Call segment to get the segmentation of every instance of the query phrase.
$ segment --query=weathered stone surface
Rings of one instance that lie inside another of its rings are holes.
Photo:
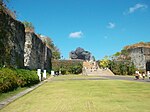
[[[48,47],[44,47],[47,49],[47,53],[45,50],[45,54],[47,54],[45,56],[44,67],[49,73],[51,71],[52,65],[51,61],[52,55],[52,53],[51,51]]]
[[[3,7],[0,11],[0,67],[3,66],[9,67],[18,68],[39,69],[50,71],[51,69],[51,60],[52,54],[50,49],[44,44],[40,38],[38,38],[36,34],[32,32],[29,32],[25,33],[25,29],[23,24],[20,22],[12,18],[4,8]]]
[[[136,48],[128,49],[130,56],[132,61],[136,67],[136,68],[146,70],[146,63],[149,62],[150,62],[150,48],[144,47],[138,47]]]
[[[88,51],[86,51],[82,48],[78,47],[75,51],[71,51],[70,54],[69,54],[71,59],[76,59],[89,60],[91,59],[91,53]]]
[[[27,32],[26,31],[25,41],[24,56],[24,66],[29,69],[43,69],[41,70],[47,69],[45,70],[50,71],[51,65],[51,55],[52,57],[51,51],[42,41],[35,33]]]
[[[24,66],[24,50],[25,34],[25,30],[24,25],[20,22],[16,20],[15,20],[9,15],[4,11],[2,10],[0,10],[0,66],[6,66],[18,68],[23,68]]]

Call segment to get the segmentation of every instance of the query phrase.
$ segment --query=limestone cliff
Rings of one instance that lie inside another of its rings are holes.
[[[24,25],[20,22],[16,20],[15,20],[3,10],[0,10],[0,66],[6,66],[18,68],[23,68],[24,66],[24,51],[25,35],[25,30]]]
[[[8,12],[3,9],[1,10],[0,11],[0,67],[4,67],[4,66],[8,67],[19,68],[38,69],[45,69],[49,71],[51,70],[51,59],[52,55],[51,51],[34,32],[26,32],[25,34],[25,29],[23,24],[20,22],[14,19],[10,16]]]
[[[149,64],[150,60],[150,48],[146,47],[134,47],[136,48],[132,48],[128,49],[129,53],[130,56],[132,61],[136,67],[136,68],[146,70],[148,69],[149,70],[148,68],[149,68],[150,65],[146,66],[148,62]]]
[[[31,32],[26,32],[25,41],[24,56],[24,66],[29,69],[43,69],[50,70],[51,66],[51,50],[48,48],[47,47],[42,41],[35,33]]]

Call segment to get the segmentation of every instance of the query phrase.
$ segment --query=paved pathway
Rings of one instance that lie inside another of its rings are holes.
[[[76,78],[64,79],[66,78],[62,79],[52,79],[48,81],[58,81],[73,80],[110,80],[108,79],[113,80],[126,80],[130,81],[145,82],[150,83],[150,79],[147,78],[147,77],[143,80],[144,79],[135,80],[135,77],[133,76],[126,76],[112,75],[114,76],[106,75],[93,75],[93,78],[92,76],[83,78]]]
[[[5,106],[12,102],[20,97],[21,97],[26,94],[30,92],[36,88],[40,86],[46,82],[47,81],[44,81],[40,82],[40,83],[25,90],[15,95],[14,96],[7,99],[5,99],[5,100],[0,102],[0,109],[1,109]]]
[[[117,80],[126,80],[131,81],[144,82],[149,82],[150,84],[150,79],[147,78],[147,76],[144,80],[142,79],[135,80],[135,77],[133,76],[134,77],[130,76],[121,76],[115,75],[113,76],[98,76],[100,77],[108,79]]]

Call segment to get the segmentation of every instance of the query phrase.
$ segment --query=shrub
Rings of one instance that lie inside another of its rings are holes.
[[[37,75],[36,71],[33,71],[21,69],[15,69],[3,68],[1,69],[0,70],[0,93],[2,93],[14,90],[15,89],[20,86],[20,87],[31,86],[38,83],[39,81],[38,75]]]
[[[69,71],[70,73],[74,74],[78,74],[82,73],[82,65],[80,63],[70,66]]]
[[[22,69],[18,69],[16,70],[17,74],[17,77],[19,77],[19,86],[23,87],[26,86],[31,86],[39,82],[38,76],[36,72],[37,71],[31,71]]]
[[[18,86],[18,82],[17,84],[18,79],[16,75],[17,74],[16,71],[6,68],[5,69],[1,69],[0,72],[0,93],[5,92],[6,92],[16,89]]]
[[[83,67],[82,63],[84,63],[82,61],[72,60],[54,60],[56,61],[52,61],[52,69],[55,71],[61,71],[62,74],[78,74],[82,73],[82,69]]]
[[[112,72],[117,75],[133,75],[134,74],[136,69],[133,63],[129,61],[110,61],[109,63],[109,67]]]

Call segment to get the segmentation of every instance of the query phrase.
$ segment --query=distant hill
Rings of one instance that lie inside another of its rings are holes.
[[[129,45],[124,47],[125,50],[131,49],[139,47],[143,47],[150,48],[150,42],[140,42],[135,44]]]

